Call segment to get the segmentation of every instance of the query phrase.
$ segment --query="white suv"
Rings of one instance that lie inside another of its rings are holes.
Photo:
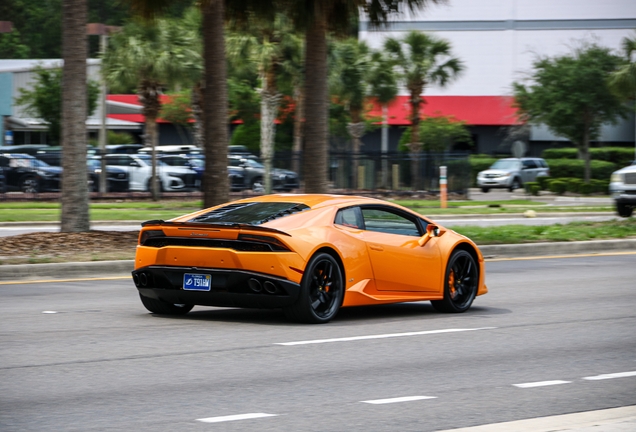
[[[129,189],[135,191],[151,191],[151,187],[152,163],[150,155],[138,154],[111,154],[106,156],[106,162],[107,166],[115,166],[123,168],[129,173]],[[191,190],[195,189],[196,172],[190,168],[170,166],[157,159],[157,176],[160,180],[160,189],[163,191],[170,191]]]
[[[527,182],[532,182],[541,176],[549,176],[550,172],[547,164],[545,160],[540,158],[507,158],[498,160],[487,170],[479,172],[477,176],[477,186],[481,188],[482,192],[487,192],[492,188],[506,188],[512,191],[523,186]]]
[[[616,171],[611,175],[609,188],[611,196],[614,200],[617,212],[621,217],[629,217],[632,215],[634,207],[636,207],[636,163]]]

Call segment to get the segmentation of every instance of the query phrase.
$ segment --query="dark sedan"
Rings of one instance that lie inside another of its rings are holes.
[[[129,188],[129,177],[126,170],[115,166],[107,166],[107,192],[126,192]],[[87,159],[87,165],[89,181],[89,189],[94,192],[98,192],[101,173],[102,172],[101,159],[97,157]]]
[[[60,191],[60,183],[62,168],[51,166],[46,163],[26,154],[5,153],[0,155],[0,166],[4,171],[6,187],[6,191],[20,191],[30,193],[56,191]]]

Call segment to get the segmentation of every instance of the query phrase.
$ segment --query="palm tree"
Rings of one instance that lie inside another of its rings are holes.
[[[304,129],[305,143],[303,153],[303,171],[305,182],[305,191],[311,193],[324,193],[328,191],[328,105],[327,33],[332,32],[338,35],[345,35],[349,32],[351,22],[363,11],[372,25],[379,25],[387,22],[389,15],[403,9],[403,5],[412,11],[430,3],[439,3],[445,0],[307,0],[287,3],[285,10],[294,21],[299,29],[305,31],[305,122]]]
[[[87,107],[87,38],[86,29],[88,9],[86,0],[63,0],[63,20],[62,51],[64,60],[62,82],[62,116],[61,139],[64,156],[62,160],[63,175],[62,180],[61,213],[61,232],[80,232],[90,230],[87,176],[86,151],[87,133],[86,129]]]
[[[179,85],[190,85],[198,80],[202,71],[202,61],[200,53],[200,44],[198,34],[181,25],[177,20],[161,19],[151,26],[146,23],[129,23],[121,31],[110,38],[110,46],[103,59],[105,78],[110,88],[114,90],[136,87],[139,100],[142,104],[145,117],[145,144],[152,147],[152,173],[149,188],[154,200],[158,199],[159,182],[156,175],[156,148],[158,137],[156,121],[161,107],[160,96],[165,89]]]
[[[272,180],[271,175],[274,152],[275,122],[277,116],[282,95],[279,91],[277,82],[285,59],[284,57],[287,47],[297,45],[293,32],[284,15],[278,13],[273,22],[262,20],[257,17],[249,18],[245,31],[229,33],[227,40],[227,53],[229,60],[236,62],[249,62],[257,72],[260,83],[260,96],[261,130],[260,153],[265,167],[264,182],[265,193],[272,193]]]
[[[399,81],[405,86],[409,93],[409,102],[411,106],[411,142],[409,146],[411,151],[412,187],[415,191],[420,188],[419,162],[422,145],[419,134],[420,106],[424,102],[421,96],[427,86],[436,85],[443,87],[458,76],[463,69],[461,61],[451,55],[451,47],[449,42],[435,36],[415,31],[411,31],[401,40],[389,37],[385,42],[384,47],[391,58],[398,72]]]
[[[381,185],[388,189],[388,162],[387,158],[388,148],[388,105],[396,98],[398,90],[396,77],[390,61],[381,51],[376,51],[372,53],[371,69],[369,75],[369,83],[371,87],[370,94],[373,97],[379,102],[382,108],[381,153],[382,151],[382,166]]]
[[[347,126],[347,131],[352,139],[352,188],[356,189],[362,186],[357,184],[359,159],[361,140],[366,128],[363,117],[364,104],[369,91],[368,79],[371,63],[371,57],[369,47],[364,43],[352,38],[336,44],[333,54],[334,62],[330,69],[331,75],[330,91],[346,106],[350,117],[350,122]]]

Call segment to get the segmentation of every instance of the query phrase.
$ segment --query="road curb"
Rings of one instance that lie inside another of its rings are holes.
[[[121,260],[119,261],[106,261],[8,265],[0,265],[0,282],[42,279],[53,279],[57,280],[108,277],[115,277],[130,276],[134,266],[134,260]],[[586,255],[598,253],[623,252],[636,252],[636,239],[626,239],[622,240],[606,240],[563,242],[548,242],[519,244],[485,245],[479,247],[486,259],[509,258],[519,258],[566,255]]]

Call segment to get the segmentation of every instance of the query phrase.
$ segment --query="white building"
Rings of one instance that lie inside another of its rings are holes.
[[[445,5],[431,5],[417,13],[400,15],[393,20],[388,28],[372,29],[367,22],[361,22],[359,37],[374,48],[381,48],[387,36],[399,38],[409,31],[416,30],[433,33],[451,42],[453,54],[463,61],[466,69],[460,78],[444,88],[432,87],[426,89],[423,97],[434,96],[427,101],[426,112],[434,112],[436,104],[441,104],[443,114],[453,114],[452,106],[462,105],[461,112],[481,111],[478,119],[464,113],[455,116],[467,121],[477,142],[477,148],[480,153],[506,152],[506,148],[502,148],[502,128],[513,124],[504,117],[510,113],[500,105],[509,105],[513,82],[522,80],[532,69],[532,63],[539,56],[554,56],[568,54],[584,40],[614,49],[619,55],[622,38],[636,36],[636,0],[449,0]],[[635,142],[634,117],[613,126],[603,128],[601,142],[627,145]],[[537,155],[542,149],[564,138],[556,137],[544,127],[533,127],[530,134],[530,153]],[[399,115],[405,100],[400,98],[391,108],[399,113],[393,120],[393,125],[406,125]]]

